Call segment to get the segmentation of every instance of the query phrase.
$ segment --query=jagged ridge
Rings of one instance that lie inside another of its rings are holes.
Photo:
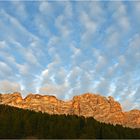
[[[78,96],[74,96],[72,100],[67,101],[63,101],[58,99],[54,96],[35,94],[30,94],[26,97],[23,99],[20,93],[16,92],[15,93],[9,94],[0,94],[0,104],[4,104],[17,107],[20,108],[27,109],[44,112],[51,114],[68,114],[72,115],[74,114],[80,116],[90,117],[94,117],[97,120],[102,122],[114,124],[118,124],[129,127],[134,128],[140,128],[140,111],[138,110],[132,110],[128,112],[123,112],[120,103],[119,103],[113,99],[114,98],[110,96],[107,98],[96,94],[86,93]]]

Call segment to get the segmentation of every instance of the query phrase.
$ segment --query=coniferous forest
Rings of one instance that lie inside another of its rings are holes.
[[[133,139],[136,138],[140,138],[140,129],[137,129],[125,128],[121,126],[117,125],[115,126],[107,124],[101,123],[90,117],[90,118],[79,117],[75,115],[50,115],[46,113],[36,112],[28,110],[25,110],[17,108],[4,105],[0,105],[0,138],[4,138],[8,139],[13,138],[22,138],[26,139],[30,138],[57,139],[89,139],[121,139],[129,138]]]

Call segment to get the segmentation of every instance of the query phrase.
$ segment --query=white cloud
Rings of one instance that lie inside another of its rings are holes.
[[[140,2],[138,1],[137,1],[133,2],[133,3],[135,7],[134,10],[136,10],[136,13],[139,13],[140,11]]]
[[[0,51],[0,55],[3,60],[4,60],[8,67],[9,67],[14,70],[17,66],[17,63],[15,58],[11,53],[10,55],[8,51]]]
[[[136,92],[136,87],[138,87],[137,82],[139,81],[139,77],[138,79],[140,65],[139,60],[140,59],[139,56],[140,49],[139,44],[139,34],[135,34],[130,40],[125,51],[119,55],[117,55],[117,53],[113,55],[114,61],[111,61],[111,60],[107,53],[103,53],[99,50],[95,49],[93,49],[94,51],[93,52],[95,57],[98,61],[96,62],[98,62],[95,66],[96,68],[99,64],[99,70],[95,71],[98,73],[94,75],[97,77],[96,75],[99,75],[100,78],[99,78],[98,82],[95,87],[94,85],[93,91],[98,92],[103,95],[110,95],[112,96],[122,104],[124,110],[132,109],[137,108],[139,107],[138,102],[137,100],[136,102],[136,95],[138,100],[139,98],[138,92]],[[104,57],[106,58],[106,63],[109,64],[109,67],[103,66],[104,64]],[[103,75],[100,75],[100,68],[102,71],[105,70]],[[120,49],[118,46],[119,52],[121,48],[121,46],[120,45]],[[111,30],[108,32],[111,32],[115,29]],[[115,48],[115,43],[114,46],[112,49]],[[112,51],[110,49],[110,51],[112,55]],[[118,41],[120,40],[119,38]],[[103,56],[103,57],[99,57],[102,56]],[[93,84],[95,83],[94,81]]]
[[[139,100],[140,100],[139,96],[140,90],[140,85],[138,85],[138,87],[136,89],[135,96],[134,97]],[[140,80],[140,79],[139,78],[139,80]]]
[[[66,72],[64,68],[60,66],[61,62],[61,60],[59,56],[58,54],[57,56],[57,52],[53,57],[53,58],[52,62],[48,64],[46,68],[42,71],[40,75],[38,75],[36,81],[40,80],[39,81],[36,89],[36,91],[45,93],[46,91],[47,93],[47,90],[51,92],[53,94],[57,92],[60,87],[61,86],[65,83]],[[56,87],[54,90],[50,91],[50,90],[52,86]],[[51,86],[50,88],[48,87]],[[57,90],[56,92],[55,90],[56,90]],[[60,94],[59,92],[58,94]]]
[[[95,41],[97,36],[99,40],[100,37],[98,33],[99,33],[100,29],[103,31],[102,27],[104,26],[103,23],[105,23],[107,17],[107,13],[104,10],[104,8],[101,2],[95,1],[91,1],[89,2],[85,2],[84,4],[84,2],[80,5],[79,3],[78,8],[79,9],[77,9],[80,23],[79,25],[81,34],[82,33],[81,37],[81,41],[83,41],[86,45],[87,47],[90,43],[91,46],[91,42]]]
[[[59,1],[58,3],[59,7],[62,7],[63,11],[63,13],[68,19],[72,17],[73,15],[73,7],[71,1]]]
[[[79,66],[83,71],[92,73],[95,72],[95,69],[90,69],[95,66],[95,63],[91,60],[86,60],[82,62]]]
[[[78,80],[79,82],[79,78],[80,76],[82,71],[80,67],[77,66],[73,67],[73,68],[69,73],[68,80],[70,84],[71,87],[73,87],[77,86]]]
[[[53,59],[51,63],[49,63],[47,67],[52,74],[55,70],[56,72],[57,67],[61,64],[61,58],[60,57],[56,52],[53,57]]]
[[[6,34],[3,34],[3,36],[5,39],[10,41],[11,39],[11,41],[15,40],[19,42],[22,42],[23,44],[23,40],[25,41],[26,39],[26,43],[24,42],[25,44],[28,43],[33,40],[39,40],[37,41],[41,40],[36,36],[30,32],[20,23],[18,19],[13,16],[12,16],[6,12],[6,11],[2,9],[0,12],[1,17],[0,22],[1,20],[1,30]],[[8,25],[8,27],[6,23],[10,23]]]
[[[105,57],[103,56],[98,56],[95,68],[96,72],[98,72],[102,70],[103,70],[107,63],[107,61]]]
[[[24,19],[25,20],[28,16],[28,12],[27,14],[26,8],[24,2],[20,1],[11,1],[15,9],[13,9],[17,11],[15,12],[19,17],[22,21]]]
[[[4,41],[0,41],[0,50],[6,48],[7,46],[6,42]]]
[[[6,80],[2,81],[0,81],[0,92],[7,93],[16,92],[14,91],[20,92],[21,90],[21,88],[19,84],[15,82]]]
[[[131,3],[132,5],[133,16],[137,27],[140,23],[140,19],[139,17],[140,9],[140,2],[138,1],[134,1]]]
[[[56,19],[55,21],[55,25],[58,29],[60,33],[60,34],[62,37],[66,37],[71,33],[71,29],[69,28],[67,22],[66,24],[67,19],[68,18],[63,15],[59,15]]]
[[[127,52],[130,56],[130,53],[132,55],[138,53],[136,52],[140,52],[140,44],[139,46],[140,42],[140,34],[135,34],[131,39],[129,43],[129,47],[127,51]]]
[[[135,109],[134,104],[134,100],[131,98],[128,99],[123,101],[122,100],[121,104],[124,111],[128,111],[132,109]],[[130,108],[131,107],[133,108]]]
[[[38,84],[38,85],[37,89],[36,89],[39,93],[44,94],[54,95],[61,99],[65,99],[65,96],[69,89],[69,83],[68,83],[66,70],[62,67],[60,67],[58,68],[57,66],[59,62],[60,61],[56,62],[58,61],[52,61],[54,62],[50,63],[46,69],[42,71],[40,76],[38,77],[40,81]]]
[[[124,29],[128,31],[130,28],[131,27],[130,22],[128,18],[129,17],[124,16],[123,18],[122,16],[119,23],[123,30]]]
[[[130,30],[131,25],[129,17],[127,14],[128,13],[125,5],[121,2],[117,2],[116,4],[116,8],[114,14],[113,12],[113,16],[119,26],[120,26],[122,32],[123,31],[127,31],[128,33],[129,28]]]
[[[112,94],[110,93],[109,92],[110,88],[110,84],[111,82],[109,80],[105,79],[102,77],[95,88],[95,91],[105,96],[109,93],[110,96]]]
[[[7,77],[12,75],[12,69],[4,62],[0,61],[0,77],[6,77],[9,78]]]
[[[16,47],[16,51],[19,55],[20,53],[20,55],[25,61],[25,63],[36,66],[40,66],[39,61],[38,63],[38,59],[40,56],[40,55],[44,56],[43,55],[42,51],[38,50],[37,49],[38,48],[39,50],[40,45],[39,47],[40,44],[35,41],[32,41],[31,44],[30,43],[28,47],[23,46],[21,43],[20,43],[14,40],[12,40],[12,44],[13,42],[15,49]],[[36,48],[36,45],[38,45],[38,47]]]
[[[73,67],[71,71],[70,70],[67,76],[67,80],[69,85],[69,91],[67,93],[67,98],[72,98],[74,95],[87,92],[93,92],[92,90],[93,88],[92,83],[93,77],[91,73],[85,70],[81,67],[76,66],[74,67]],[[86,63],[83,63],[83,65],[86,65]]]
[[[57,70],[59,71],[56,71],[55,75],[54,73],[54,79],[57,84],[60,85],[64,83],[66,79],[67,73],[67,71],[62,67],[61,67]]]
[[[124,55],[120,55],[118,59],[119,59],[119,66],[124,66],[126,64],[126,60]]]
[[[56,17],[54,16],[55,14],[56,6],[55,6],[57,2],[45,1],[40,1],[39,4],[38,8],[39,12],[39,13],[36,14],[34,19],[35,25],[40,36],[43,37],[50,38],[51,36],[51,34],[52,36],[54,32],[50,27],[50,22],[53,22],[54,24]]]
[[[39,65],[38,61],[35,55],[34,56],[34,52],[30,49],[25,49],[25,52],[23,53],[25,56],[25,58],[27,62],[32,64],[35,65]]]
[[[45,58],[47,54],[46,53],[47,49],[46,48],[46,44],[42,42],[39,40],[33,39],[35,40],[32,40],[28,47],[29,51],[35,56],[33,57],[37,57],[35,58],[37,63],[37,60],[39,64],[40,60],[42,63],[42,58]]]
[[[58,85],[48,85],[44,87],[42,87],[39,89],[39,93],[43,94],[52,95],[53,95],[59,98],[60,99],[65,99],[65,95],[66,95],[68,88],[68,86],[65,82],[64,84]]]
[[[68,15],[68,19],[69,18],[73,16],[73,9],[72,5],[70,1],[65,1],[64,4],[65,8],[64,9],[64,13],[67,17]]]
[[[56,36],[51,36],[53,37],[50,37],[48,42],[48,46],[50,50],[49,51],[51,55],[53,53],[52,50],[53,47],[57,46],[58,42],[59,44],[60,38]]]
[[[140,50],[140,45],[139,47],[140,41],[140,35],[136,34],[137,35],[134,35],[130,41],[126,50],[124,54],[119,56],[118,58],[119,62],[119,66],[118,66],[124,73],[129,72],[135,73],[134,72],[136,69],[140,67],[139,58],[140,60],[140,52],[139,54]]]
[[[41,76],[42,77],[47,77],[49,72],[48,69],[46,69],[42,71]]]
[[[91,17],[95,20],[97,20],[95,21],[99,24],[97,25],[100,25],[105,22],[106,18],[106,12],[104,10],[102,3],[98,1],[92,1],[88,3],[88,7],[87,11],[89,11],[89,13],[90,17]]]
[[[93,80],[93,77],[89,72],[85,71],[80,75],[79,82],[80,80],[80,93],[91,92],[91,87],[92,89],[91,85],[91,81]]]
[[[50,14],[52,11],[53,10],[50,2],[46,1],[41,1],[39,7],[40,12],[44,14]]]
[[[56,69],[54,73],[52,73],[50,72],[54,71],[54,67],[49,67],[43,71],[42,72],[41,76],[39,76],[42,82],[39,85],[38,89],[39,93],[47,94],[51,94],[55,95],[60,98],[63,99],[67,99],[71,97],[72,96],[77,93],[85,92],[87,91],[89,86],[90,86],[90,82],[91,78],[89,73],[83,73],[81,69],[77,66],[75,67],[70,71],[66,71],[63,67],[57,68],[57,72]],[[52,68],[52,71],[51,70]]]
[[[115,26],[111,27],[108,27],[110,28],[107,30],[108,34],[107,32],[106,44],[105,44],[108,49],[113,49],[114,51],[112,53],[116,52],[118,48],[119,49],[120,48],[116,46],[119,45],[120,40],[121,36],[119,32],[119,30],[118,32]]]
[[[71,59],[72,57],[73,61],[77,61],[76,60],[81,54],[82,53],[80,48],[75,47],[72,43],[70,46],[70,50],[71,48],[73,55],[72,53]]]
[[[86,41],[94,35],[97,29],[97,25],[96,21],[95,21],[92,19],[90,17],[86,12],[82,12],[80,15],[81,24],[84,26],[85,30],[81,38],[82,40],[86,40]]]
[[[19,69],[19,73],[24,76],[27,76],[29,73],[30,72],[29,67],[27,64],[17,64],[17,68]]]
[[[48,21],[44,18],[45,17],[39,14],[38,13],[35,17],[34,22],[36,27],[39,34],[40,35],[42,36],[40,37],[50,37],[51,33],[50,29],[48,25]]]

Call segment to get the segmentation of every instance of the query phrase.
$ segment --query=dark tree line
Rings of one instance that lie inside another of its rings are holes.
[[[28,110],[25,110],[17,108],[4,105],[0,105],[0,138],[7,138],[5,139],[12,138],[38,138],[49,139],[47,138],[53,139],[57,138],[57,139],[61,138],[62,139],[93,139],[102,139],[100,138],[107,139],[122,139],[126,138],[129,139],[140,138],[140,129],[123,128],[123,127],[119,125],[115,126],[98,122],[92,118],[89,118],[79,117],[75,115],[50,115],[46,113],[36,112]]]

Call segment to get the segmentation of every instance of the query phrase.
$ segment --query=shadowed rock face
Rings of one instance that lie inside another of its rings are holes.
[[[27,109],[44,112],[51,114],[66,114],[82,116],[89,117],[93,117],[97,120],[102,122],[114,124],[118,124],[129,127],[136,128],[140,128],[140,111],[138,110],[132,110],[128,112],[123,112],[120,104],[113,99],[114,98],[110,96],[107,98],[99,95],[87,93],[82,95],[76,96],[74,96],[72,100],[68,101],[63,101],[58,99],[54,96],[43,95],[35,94],[30,94],[26,97],[24,99],[22,98],[20,93],[14,92],[16,93],[8,94],[0,94],[0,104],[4,104],[17,107],[20,108]]]

